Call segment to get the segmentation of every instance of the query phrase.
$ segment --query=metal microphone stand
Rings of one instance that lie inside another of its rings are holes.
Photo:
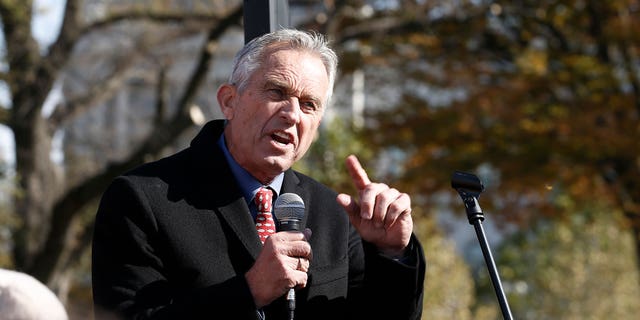
[[[484,219],[484,215],[478,202],[478,198],[484,187],[478,177],[473,174],[457,171],[452,174],[451,183],[452,187],[457,191],[462,199],[465,206],[468,219],[470,224],[474,226],[490,276],[493,285],[495,290],[504,319],[509,320],[513,319],[500,279],[482,224]]]

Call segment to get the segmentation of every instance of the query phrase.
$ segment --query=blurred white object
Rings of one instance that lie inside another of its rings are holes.
[[[53,292],[43,284],[31,276],[24,273],[4,269],[0,269],[0,320],[67,320],[68,316],[64,307]]]

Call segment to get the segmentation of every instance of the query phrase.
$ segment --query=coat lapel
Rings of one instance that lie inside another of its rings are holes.
[[[206,125],[191,143],[192,152],[192,162],[197,188],[196,192],[201,203],[205,203],[206,208],[211,209],[216,212],[219,218],[229,226],[237,239],[255,260],[260,252],[262,246],[247,204],[221,151],[216,144],[223,130],[223,121],[212,121]]]
[[[255,260],[260,252],[262,247],[248,207],[243,197],[239,197],[234,201],[229,203],[229,204],[218,207],[218,211],[221,219],[225,220],[239,240]]]

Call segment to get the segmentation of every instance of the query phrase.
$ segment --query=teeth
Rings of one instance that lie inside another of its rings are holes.
[[[288,135],[285,134],[280,132],[276,132],[275,134],[274,132],[274,135],[279,137],[283,139],[288,139]]]
[[[285,133],[280,132],[276,132],[272,134],[277,140],[278,142],[283,143],[289,143],[290,141],[290,136]]]

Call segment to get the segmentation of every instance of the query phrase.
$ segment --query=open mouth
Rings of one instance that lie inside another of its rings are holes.
[[[272,134],[271,137],[276,143],[282,145],[286,145],[291,144],[293,140],[291,136],[289,134],[282,132],[276,132]]]

